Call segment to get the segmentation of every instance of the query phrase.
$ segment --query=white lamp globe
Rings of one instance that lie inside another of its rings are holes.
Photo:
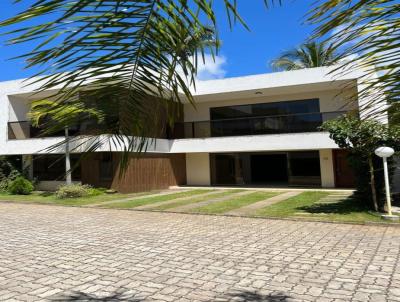
[[[386,158],[390,157],[394,154],[395,150],[389,147],[380,147],[376,149],[375,152],[376,155],[382,158]]]

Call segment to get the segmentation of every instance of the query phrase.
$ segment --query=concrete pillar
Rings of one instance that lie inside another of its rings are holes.
[[[331,149],[326,149],[322,150],[319,150],[320,159],[321,179],[321,186],[325,188],[334,188],[335,186],[334,164],[333,163],[333,153]]]
[[[245,184],[244,183],[244,181],[242,167],[241,161],[240,154],[235,154],[235,178],[236,184],[241,185]]]
[[[186,165],[187,185],[200,186],[207,186],[211,185],[210,161],[208,153],[187,153],[186,156]]]
[[[31,155],[23,155],[22,158],[22,165],[23,171],[27,173],[27,175],[28,179],[33,180],[33,156]]]

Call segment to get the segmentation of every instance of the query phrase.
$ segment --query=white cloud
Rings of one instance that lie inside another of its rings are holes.
[[[206,54],[203,62],[203,59],[200,54],[198,57],[198,70],[197,79],[200,80],[207,80],[224,78],[226,74],[225,66],[227,62],[227,60],[225,56],[216,56],[213,58],[211,54]]]

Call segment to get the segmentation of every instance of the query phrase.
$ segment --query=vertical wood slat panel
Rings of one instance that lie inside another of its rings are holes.
[[[158,189],[165,189],[171,186],[178,185],[182,185],[186,183],[186,162],[184,154],[146,154],[139,157],[132,155],[129,160],[129,164],[125,173],[120,179],[119,174],[119,153],[113,153],[114,172],[113,179],[109,181],[101,181],[100,176],[99,169],[101,154],[95,154],[87,158],[82,161],[82,182],[98,187],[112,188],[124,193],[146,191]]]

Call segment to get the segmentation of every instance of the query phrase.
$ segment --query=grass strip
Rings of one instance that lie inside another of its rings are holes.
[[[188,197],[206,193],[211,192],[214,190],[198,189],[200,190],[193,190],[182,192],[162,195],[158,196],[143,198],[136,199],[129,201],[120,202],[112,203],[105,205],[106,207],[111,208],[134,208],[140,206],[171,200],[184,197]]]
[[[174,202],[175,203],[170,203],[158,206],[153,209],[157,210],[161,210],[159,211],[171,209],[181,206],[189,204],[196,203],[212,199],[219,198],[220,198],[244,191],[245,190],[235,189],[234,189],[222,192],[218,192],[205,196],[199,196]]]
[[[93,196],[89,196],[77,198],[58,199],[53,192],[40,192],[36,191],[28,195],[13,195],[6,193],[0,193],[0,201],[5,201],[18,202],[22,203],[24,202],[44,204],[70,205],[74,206],[95,204],[120,199],[126,198],[133,195],[131,194],[123,194],[119,193],[111,194],[102,194]],[[134,196],[141,196],[149,194],[154,194],[154,192],[145,192],[143,193],[139,193]]]
[[[292,217],[309,219],[311,218],[330,221],[353,222],[382,222],[380,216],[370,211],[366,204],[363,202],[355,200],[352,198],[345,198],[337,202],[331,203],[317,203],[322,198],[328,196],[332,192],[325,192],[311,191],[309,192],[304,192],[296,196],[264,208],[256,213],[257,216],[270,217]]]
[[[291,197],[285,200],[275,204],[266,207],[256,212],[256,215],[261,216],[287,217],[295,214],[296,213],[301,212],[301,208],[307,206],[311,206],[322,198],[328,196],[330,192],[324,192],[310,191],[308,192],[304,192],[296,196]]]
[[[191,210],[191,212],[217,214],[227,212],[237,208],[243,207],[250,204],[270,198],[280,193],[274,192],[254,192],[227,200],[225,201],[217,202]]]

